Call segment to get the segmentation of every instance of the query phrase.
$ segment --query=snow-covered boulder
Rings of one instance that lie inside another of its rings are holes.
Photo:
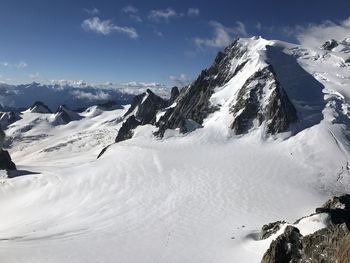
[[[326,50],[330,51],[339,45],[337,41],[333,39],[332,39],[328,41],[327,41],[323,44],[321,48]]]

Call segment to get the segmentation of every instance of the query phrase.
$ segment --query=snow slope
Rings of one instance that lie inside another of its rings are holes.
[[[350,73],[347,64],[338,65],[343,58],[336,53],[318,49],[312,50],[282,42],[254,38],[241,40],[247,47],[252,62],[223,87],[218,86],[210,101],[221,105],[220,110],[210,115],[203,123],[203,127],[185,135],[173,130],[167,130],[162,140],[151,136],[156,127],[148,125],[138,127],[133,138],[111,146],[101,158],[96,161],[96,156],[103,147],[113,142],[123,114],[127,110],[103,111],[89,110],[82,114],[82,119],[58,126],[52,126],[49,120],[52,115],[24,112],[20,120],[11,125],[6,132],[11,139],[7,142],[10,152],[20,171],[16,175],[24,175],[9,179],[1,179],[0,196],[0,258],[6,262],[195,262],[259,262],[270,243],[256,240],[257,233],[263,224],[282,219],[292,223],[303,215],[312,213],[314,209],[334,194],[349,192],[349,123]],[[229,113],[229,106],[244,81],[267,63],[274,66],[277,76],[300,114],[300,121],[292,127],[292,132],[268,137],[264,136],[263,127],[257,128],[242,136],[233,136],[228,127],[232,117]],[[322,217],[301,222],[308,234],[322,227]]]

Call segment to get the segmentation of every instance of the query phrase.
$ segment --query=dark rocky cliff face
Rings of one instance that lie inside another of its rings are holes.
[[[154,124],[156,120],[156,113],[161,109],[166,107],[167,105],[167,101],[158,96],[154,94],[151,90],[147,89],[148,90],[144,93],[135,97],[128,111],[125,113],[124,118],[126,118],[130,115],[133,114],[138,121],[139,121],[141,125],[150,124]]]
[[[0,127],[1,129],[5,129],[10,125],[15,122],[21,119],[20,115],[18,113],[14,112],[0,112]]]
[[[132,130],[139,125],[153,124],[158,128],[153,134],[162,137],[167,129],[178,129],[183,133],[189,132],[202,126],[203,120],[210,114],[220,109],[221,105],[212,105],[210,99],[214,93],[216,88],[224,86],[236,75],[243,70],[253,55],[246,55],[251,53],[244,41],[237,40],[223,51],[218,53],[213,64],[207,69],[203,70],[194,82],[180,91],[175,87],[171,90],[171,98],[167,101],[159,97],[149,90],[145,93],[135,97],[128,111],[124,116],[125,121],[118,134],[116,141],[132,138]],[[257,72],[251,72],[252,75],[238,91],[237,100],[233,102],[230,111],[234,118],[233,124],[228,123],[227,127],[232,129],[235,134],[245,134],[252,128],[257,128],[263,124],[266,126],[265,133],[274,134],[287,131],[291,123],[297,121],[297,113],[281,84],[277,80],[272,66],[267,66]],[[135,117],[128,121],[131,116]]]
[[[312,234],[305,236],[300,235],[299,230],[293,226],[288,226],[282,235],[272,242],[269,248],[263,256],[262,263],[297,262],[305,263],[310,262],[335,263],[335,262],[344,263],[350,262],[350,195],[343,195],[345,196],[335,197],[330,200],[321,207],[316,209],[316,214],[321,213],[327,213],[330,218],[329,226],[315,232]],[[294,247],[299,249],[288,249]]]
[[[155,135],[163,136],[166,129],[173,129],[180,128],[180,132],[187,132],[185,125],[187,119],[189,119],[201,125],[206,116],[218,109],[211,106],[209,100],[213,93],[215,88],[223,85],[229,81],[245,64],[245,62],[240,65],[232,72],[231,69],[231,60],[234,58],[239,58],[244,54],[245,50],[240,46],[239,41],[236,41],[226,48],[223,52],[219,52],[216,57],[214,62],[210,68],[203,70],[196,80],[189,86],[182,89],[177,100],[176,106],[167,110],[166,114],[161,117],[157,124],[159,128]]]
[[[133,129],[140,125],[155,124],[156,120],[156,115],[159,110],[164,108],[168,105],[167,101],[156,95],[149,89],[146,92],[135,97],[130,107],[124,116],[125,121],[120,129],[116,138],[115,142],[119,142],[124,140],[129,139],[133,136]]]
[[[273,134],[286,131],[291,123],[297,120],[296,110],[290,101],[287,95],[276,78],[272,67],[268,66],[262,70],[257,72],[247,80],[238,93],[237,102],[232,106],[231,111],[235,118],[231,126],[235,134],[242,134],[248,132],[249,129],[255,126],[259,126],[266,121],[267,133]]]
[[[180,93],[178,87],[174,86],[176,87],[173,87],[171,90],[171,94],[170,98],[168,102],[168,105],[171,106],[175,101],[178,97]]]
[[[52,112],[47,105],[40,101],[36,101],[29,109],[31,112],[36,113],[52,113]]]
[[[212,66],[206,70],[202,71],[198,78],[189,86],[181,90],[175,107],[167,109],[166,113],[157,121],[158,130],[154,135],[163,136],[166,129],[174,129],[179,128],[182,133],[188,132],[186,125],[187,120],[195,122],[200,126],[208,115],[219,109],[220,105],[214,106],[210,104],[210,98],[213,94],[216,87],[220,87],[224,85],[246,66],[249,59],[245,59],[246,48],[238,40],[226,48],[224,52],[219,52]],[[272,66],[266,66],[265,68],[255,73],[250,77],[239,91],[237,101],[231,106],[231,112],[235,117],[234,121],[230,126],[236,135],[245,133],[254,126],[260,126],[263,122],[266,123],[266,133],[273,134],[286,131],[289,127],[289,125],[297,120],[297,116],[295,108],[289,99],[285,91],[281,85],[277,80]],[[242,61],[232,66],[232,60]]]
[[[66,124],[72,121],[81,119],[80,115],[74,111],[70,110],[66,105],[60,105],[56,111],[55,115],[55,119],[54,123],[57,124]]]
[[[9,151],[7,151],[0,149],[0,170],[16,170],[16,166],[12,160],[8,152]]]

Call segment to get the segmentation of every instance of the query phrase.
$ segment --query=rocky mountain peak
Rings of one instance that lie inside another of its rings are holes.
[[[35,113],[52,113],[52,112],[47,105],[40,101],[36,101],[29,109],[30,112]]]
[[[65,105],[60,105],[57,109],[54,116],[54,120],[53,123],[56,124],[66,124],[72,121],[81,119],[81,116],[77,113],[75,111],[71,110]]]
[[[293,105],[282,86],[277,80],[276,75],[271,65],[267,63],[262,55],[269,42],[261,38],[257,37],[249,39],[238,39],[230,45],[225,48],[224,52],[219,52],[216,57],[213,64],[207,69],[202,71],[196,80],[186,88],[182,89],[177,100],[176,106],[168,109],[166,113],[161,117],[157,124],[159,128],[154,134],[162,137],[166,129],[174,129],[179,128],[181,132],[189,132],[185,124],[189,121],[197,123],[199,128],[202,124],[204,119],[216,111],[220,110],[222,104],[213,104],[210,99],[217,90],[230,84],[237,74],[244,71],[249,77],[236,93],[238,98],[232,99],[230,109],[230,113],[234,118],[233,122],[226,125],[233,130],[235,134],[242,134],[247,132],[251,128],[256,128],[265,123],[267,128],[266,133],[273,134],[286,131],[289,127],[290,123],[296,121],[297,117],[296,111]],[[227,93],[230,97],[234,96],[233,92],[232,94]]]

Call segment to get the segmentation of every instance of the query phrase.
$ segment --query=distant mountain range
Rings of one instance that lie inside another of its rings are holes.
[[[44,101],[46,105],[54,111],[60,105],[66,105],[72,109],[79,109],[88,107],[109,101],[113,101],[121,105],[129,104],[134,96],[134,95],[145,91],[146,89],[151,88],[159,95],[166,98],[170,92],[170,89],[163,85],[155,83],[129,83],[122,85],[110,84],[94,85],[90,85],[83,82],[72,83],[68,82],[63,82],[51,84],[42,84],[34,82],[29,84],[12,85],[0,83],[0,104],[3,111],[15,111],[27,109],[29,107],[36,101]]]

